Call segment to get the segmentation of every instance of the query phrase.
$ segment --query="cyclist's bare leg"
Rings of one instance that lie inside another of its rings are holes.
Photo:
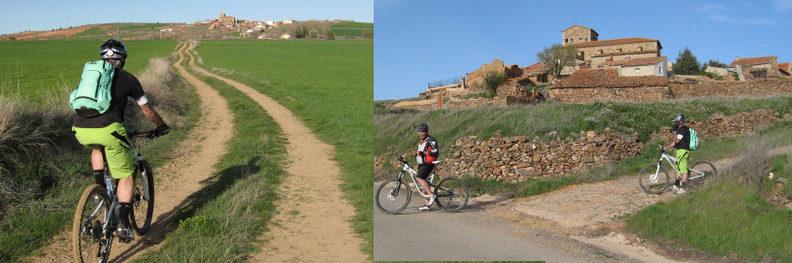
[[[431,191],[430,187],[427,181],[421,178],[416,178],[417,181],[425,190],[427,194],[432,194]],[[429,201],[429,199],[425,199],[425,204],[428,205]]]
[[[104,162],[101,150],[97,149],[93,149],[92,151],[91,158],[92,167],[94,171],[99,170],[103,170],[104,168]]]
[[[119,202],[120,203],[131,203],[132,198],[133,182],[133,177],[131,176],[127,176],[129,177],[123,178],[118,180],[117,194]]]
[[[683,185],[686,185],[688,182],[688,173],[683,174],[681,175],[682,179],[681,181]]]

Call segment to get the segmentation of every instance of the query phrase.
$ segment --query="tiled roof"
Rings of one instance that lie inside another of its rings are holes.
[[[787,63],[782,63],[778,64],[778,68],[781,69],[782,69],[788,72],[792,71],[792,62],[785,62]]]
[[[664,86],[669,84],[668,80],[662,76],[651,76],[619,77],[616,69],[593,69],[591,70],[581,70],[555,83],[554,88],[581,88],[604,87],[610,88],[629,87],[652,86]]]
[[[661,57],[657,57],[641,58],[622,60],[606,61],[598,65],[605,66],[614,66],[618,65],[627,67],[628,66],[632,66],[651,65],[659,63],[668,58],[662,55]]]
[[[754,57],[742,58],[734,60],[729,66],[736,66],[737,64],[744,65],[753,65],[770,63],[778,57],[775,56],[768,56],[764,57]]]
[[[539,63],[538,62],[524,68],[527,71],[546,71],[548,68],[547,64]]]
[[[578,25],[574,25],[566,29],[562,30],[562,32],[566,31],[575,27],[582,27],[582,28],[591,30],[593,29],[583,26]]]
[[[667,59],[667,57],[663,56],[659,57],[641,58],[631,59],[627,60],[622,66],[632,66],[651,65],[656,64],[661,62]]]
[[[577,48],[596,47],[602,46],[619,45],[650,42],[658,42],[659,47],[659,40],[637,37],[629,38],[613,39],[605,40],[593,41],[578,43],[571,44],[577,47]]]
[[[657,53],[657,50],[644,50],[642,51],[634,51],[618,52],[610,53],[598,54],[594,54],[590,56],[593,57],[602,57],[614,55],[615,56],[620,55],[624,55],[643,54],[648,54]]]

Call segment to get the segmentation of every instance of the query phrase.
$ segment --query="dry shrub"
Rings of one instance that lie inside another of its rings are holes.
[[[166,122],[172,127],[184,127],[186,119],[182,116],[186,113],[188,106],[188,97],[181,88],[185,86],[181,79],[177,78],[173,70],[169,61],[165,58],[152,58],[147,69],[137,76],[151,104]],[[139,110],[130,109],[129,114],[133,127],[147,127],[151,124],[145,124],[145,119],[142,115]]]
[[[743,179],[746,184],[756,186],[760,183],[765,174],[765,172],[771,159],[766,153],[772,148],[773,144],[768,138],[762,137],[757,137],[744,142],[741,148],[742,154],[741,158],[731,167],[730,172],[727,172],[727,176],[733,177],[729,179]]]
[[[0,172],[7,172],[8,164],[18,164],[25,161],[40,158],[44,153],[66,147],[76,146],[70,129],[73,114],[68,107],[63,106],[59,107],[49,106],[35,107],[28,103],[24,103],[16,98],[7,98],[0,96],[0,154]]]

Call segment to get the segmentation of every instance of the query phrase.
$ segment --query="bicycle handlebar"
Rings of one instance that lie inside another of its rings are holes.
[[[156,130],[152,130],[139,132],[135,130],[135,131],[129,133],[127,137],[131,138],[139,136],[143,136],[147,138],[152,139],[158,137],[158,136],[155,131]]]

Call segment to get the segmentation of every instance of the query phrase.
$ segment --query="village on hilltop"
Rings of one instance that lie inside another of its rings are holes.
[[[218,18],[198,22],[190,24],[178,23],[131,23],[97,24],[55,29],[48,31],[28,31],[0,36],[0,40],[37,40],[71,38],[99,38],[112,37],[124,40],[164,39],[293,39],[298,38],[321,39],[373,39],[373,27],[361,27],[353,20],[316,20],[298,21],[291,19],[287,19],[280,21],[261,21],[240,19],[221,13]],[[334,29],[340,29],[344,32],[334,32]]]
[[[419,95],[423,100],[417,101],[400,101],[391,107],[423,109],[466,108],[495,103],[504,105],[519,104],[535,104],[550,100],[566,103],[585,103],[599,101],[639,102],[688,97],[709,96],[748,96],[760,94],[792,94],[792,62],[779,63],[776,56],[736,58],[728,67],[720,68],[709,66],[705,70],[718,79],[713,79],[703,76],[673,75],[673,65],[661,52],[662,46],[659,40],[639,37],[599,40],[599,34],[593,29],[578,24],[562,31],[562,46],[573,46],[578,50],[574,65],[565,65],[558,76],[553,75],[549,66],[542,63],[521,67],[517,65],[504,65],[502,60],[497,59],[457,80],[440,82],[444,85],[428,85],[427,90]],[[504,74],[509,78],[498,86],[494,98],[480,98],[468,99],[473,95],[491,92],[482,86],[485,76],[493,72]],[[545,89],[538,89],[534,87],[548,87]]]

